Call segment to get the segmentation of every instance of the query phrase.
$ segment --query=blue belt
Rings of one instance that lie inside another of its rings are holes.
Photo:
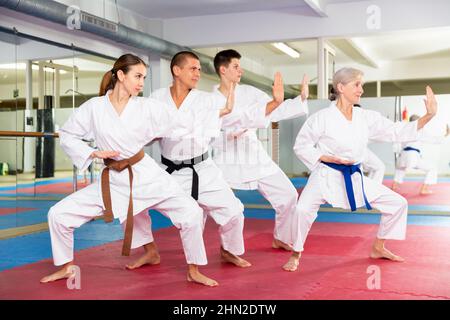
[[[407,151],[415,151],[419,153],[420,155],[420,150],[416,148],[411,147],[407,146],[409,147],[406,147],[402,150]]]
[[[354,194],[353,186],[351,176],[356,172],[360,173],[362,181],[362,190],[365,203],[367,210],[373,210],[369,203],[366,197],[364,190],[363,179],[363,175],[360,169],[360,164],[352,165],[346,165],[327,162],[321,162],[324,164],[334,169],[339,171],[343,174],[344,178],[346,191],[348,200],[352,211],[356,211],[356,204]]]

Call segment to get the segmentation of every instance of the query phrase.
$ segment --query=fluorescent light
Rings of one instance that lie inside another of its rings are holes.
[[[292,57],[293,58],[298,58],[300,57],[300,53],[287,45],[285,43],[279,42],[277,43],[272,43],[272,45],[284,53]]]
[[[0,69],[7,70],[26,70],[26,64],[24,63],[18,63],[16,64],[0,64]],[[44,67],[44,71],[47,72],[53,73],[56,71],[52,68],[46,67]],[[34,64],[32,66],[32,70],[39,70],[39,66],[38,66]],[[65,70],[60,70],[60,74],[66,74],[69,73]]]

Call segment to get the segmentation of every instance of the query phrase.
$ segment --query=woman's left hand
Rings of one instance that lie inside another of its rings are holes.
[[[424,99],[425,104],[427,111],[427,115],[431,116],[435,116],[437,112],[437,102],[435,98],[435,96],[430,86],[427,86],[426,89],[426,99]]]

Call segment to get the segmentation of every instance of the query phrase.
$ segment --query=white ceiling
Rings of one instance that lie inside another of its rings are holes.
[[[339,63],[347,63],[355,61],[364,64],[368,64],[367,58],[378,64],[386,61],[432,59],[446,58],[450,58],[450,27],[430,30],[419,30],[398,32],[389,34],[380,34],[364,37],[353,37],[328,39],[328,41],[336,50],[336,57]],[[317,40],[313,39],[285,42],[290,46],[301,53],[300,59],[294,59],[281,52],[267,43],[243,44],[233,44],[226,47],[197,48],[196,50],[206,54],[212,56],[218,51],[229,48],[234,48],[247,58],[263,64],[282,65],[316,64],[317,60]]]
[[[313,14],[313,11],[306,1],[300,0],[279,0],[275,1],[255,0],[150,0],[118,0],[118,4],[122,7],[151,19],[166,19],[219,14],[260,11],[293,10],[302,10],[306,13],[309,12]],[[321,6],[325,6],[330,3],[358,2],[363,0],[320,0]]]
[[[414,59],[422,59],[429,56],[438,57],[442,57],[449,56],[450,48],[450,28],[429,29],[415,30],[386,34],[380,34],[368,37],[360,38],[353,38],[353,40],[361,44],[361,47],[377,60],[391,60]]]

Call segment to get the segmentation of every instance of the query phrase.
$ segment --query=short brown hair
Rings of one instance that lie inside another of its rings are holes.
[[[194,53],[190,51],[182,51],[177,53],[173,56],[173,57],[171,61],[170,68],[170,70],[172,74],[172,76],[174,76],[173,69],[174,66],[183,67],[184,63],[186,62],[187,58],[192,58],[198,60],[200,60],[198,56]]]
[[[220,67],[223,66],[228,67],[228,66],[233,58],[239,59],[242,57],[241,56],[237,51],[232,49],[227,49],[229,50],[225,50],[218,52],[214,58],[214,64],[215,70],[218,76],[220,77]]]

